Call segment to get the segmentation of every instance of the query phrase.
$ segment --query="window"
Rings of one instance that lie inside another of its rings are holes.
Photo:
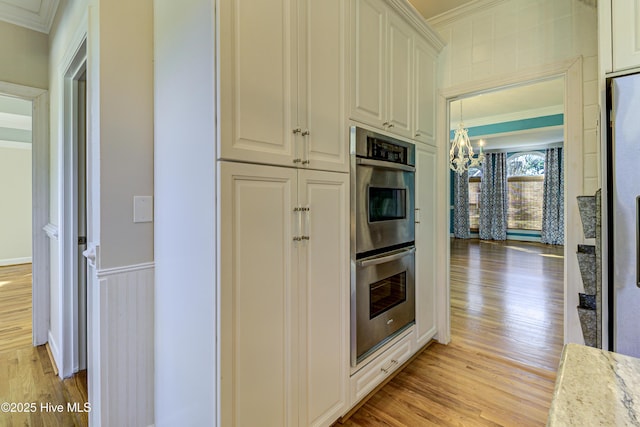
[[[507,158],[507,169],[508,229],[541,231],[544,176],[544,154],[539,152],[515,153]],[[470,230],[476,233],[479,229],[480,185],[482,173],[481,168],[469,168],[469,208]]]
[[[469,203],[470,227],[471,231],[477,232],[479,229],[479,217],[480,195],[480,185],[482,173],[481,168],[469,168]]]
[[[541,230],[544,180],[544,154],[537,152],[519,153],[512,155],[507,159],[508,203],[508,228],[523,230]]]

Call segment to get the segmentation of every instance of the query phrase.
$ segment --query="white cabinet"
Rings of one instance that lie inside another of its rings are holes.
[[[221,419],[224,426],[286,426],[329,425],[343,413],[348,403],[349,253],[349,187],[347,174],[299,170],[288,168],[220,162],[219,260],[221,301]]]
[[[414,97],[415,101],[414,106],[414,119],[413,138],[418,141],[430,144],[435,146],[435,124],[437,68],[437,52],[427,43],[422,39],[416,36],[414,47],[414,61],[415,65],[414,80]]]
[[[388,75],[387,96],[388,111],[387,116],[388,128],[396,134],[410,138],[413,124],[412,116],[413,110],[412,105],[414,97],[413,92],[413,30],[398,16],[390,12],[388,16],[388,63],[389,71]]]
[[[357,403],[365,397],[382,382],[406,362],[416,352],[415,343],[415,333],[413,329],[405,334],[394,343],[386,350],[357,372],[351,378],[351,399],[353,404]]]
[[[407,137],[411,137],[412,125],[412,74],[413,30],[381,0],[353,0],[352,5],[351,46],[351,77],[350,114],[352,119]]]
[[[426,145],[416,144],[416,182],[415,186],[416,196],[415,232],[416,248],[415,259],[416,307],[416,336],[418,348],[422,347],[432,339],[436,332],[436,249],[436,208],[437,186],[436,175],[437,163],[436,148]]]
[[[612,27],[613,70],[618,71],[633,68],[640,67],[640,0],[611,0],[610,6],[605,3],[602,7],[611,7]]]
[[[218,0],[220,31],[219,63],[220,77],[220,107],[218,121],[220,128],[218,158],[270,164],[340,171],[348,171],[348,150],[345,126],[345,56],[346,52],[345,3],[341,0],[286,0],[260,1]]]

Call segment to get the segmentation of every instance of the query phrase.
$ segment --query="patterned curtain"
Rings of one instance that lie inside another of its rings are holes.
[[[461,175],[454,172],[454,207],[453,230],[455,238],[464,239],[468,239],[470,234],[469,207],[469,187],[468,172],[466,171]]]
[[[545,162],[545,171],[543,193],[543,206],[542,219],[541,242],[549,244],[560,245],[564,245],[564,182],[563,159],[563,152],[561,147],[546,149]]]
[[[506,153],[487,153],[482,166],[482,175],[480,189],[479,230],[480,239],[489,240],[506,240],[507,234],[507,190],[506,167]]]

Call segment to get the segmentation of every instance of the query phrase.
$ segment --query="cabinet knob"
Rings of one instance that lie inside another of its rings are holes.
[[[299,158],[296,159],[295,160],[294,158],[293,163],[298,164],[296,163],[300,163],[303,161]]]
[[[389,124],[389,122],[385,122],[381,125],[383,125],[383,127],[387,127]]]
[[[293,130],[293,134],[297,134],[301,132],[302,131],[301,128],[296,128],[294,129]]]
[[[306,130],[302,131],[301,135],[303,136],[307,136],[311,134],[310,133],[309,130]]]
[[[415,135],[415,137],[420,137],[421,135],[421,133],[420,132],[416,132]]]
[[[388,128],[390,128],[394,127],[394,124],[390,123],[388,124]]]

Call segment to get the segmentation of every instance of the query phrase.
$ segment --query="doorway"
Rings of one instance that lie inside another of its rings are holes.
[[[33,339],[32,326],[32,212],[33,205],[32,190],[32,101],[10,96],[0,95],[0,195],[3,207],[0,211],[0,285],[0,351],[14,350],[32,346]]]
[[[570,60],[558,62],[539,69],[520,72],[502,76],[445,90],[440,93],[438,105],[439,119],[438,139],[440,147],[439,177],[449,190],[451,186],[448,143],[450,140],[447,131],[449,127],[449,105],[450,101],[474,95],[549,79],[560,77],[564,78],[564,99],[571,101],[564,104],[564,148],[565,169],[572,172],[565,175],[565,196],[564,211],[566,220],[564,226],[563,275],[563,342],[582,342],[582,333],[575,308],[578,304],[578,294],[581,290],[580,276],[577,259],[570,248],[576,248],[582,239],[582,230],[580,222],[571,219],[580,217],[576,203],[569,203],[582,193],[583,183],[583,154],[582,141],[583,135],[582,116],[583,112],[582,91],[582,58],[578,57]],[[448,208],[441,211],[437,220],[439,225],[438,246],[441,250],[438,274],[444,284],[440,289],[437,296],[439,306],[444,308],[438,316],[438,340],[446,344],[451,340],[450,283],[450,243],[449,192],[439,194],[438,205]]]
[[[455,339],[481,347],[491,348],[503,356],[529,365],[553,371],[558,364],[563,342],[563,280],[564,190],[563,179],[564,161],[551,156],[562,156],[564,137],[564,77],[555,78],[476,94],[465,95],[449,102],[450,129],[456,130],[462,122],[477,156],[480,150],[486,158],[481,165],[451,173],[452,195],[450,262],[452,330]],[[490,165],[497,165],[494,176],[483,177],[492,173]]]

